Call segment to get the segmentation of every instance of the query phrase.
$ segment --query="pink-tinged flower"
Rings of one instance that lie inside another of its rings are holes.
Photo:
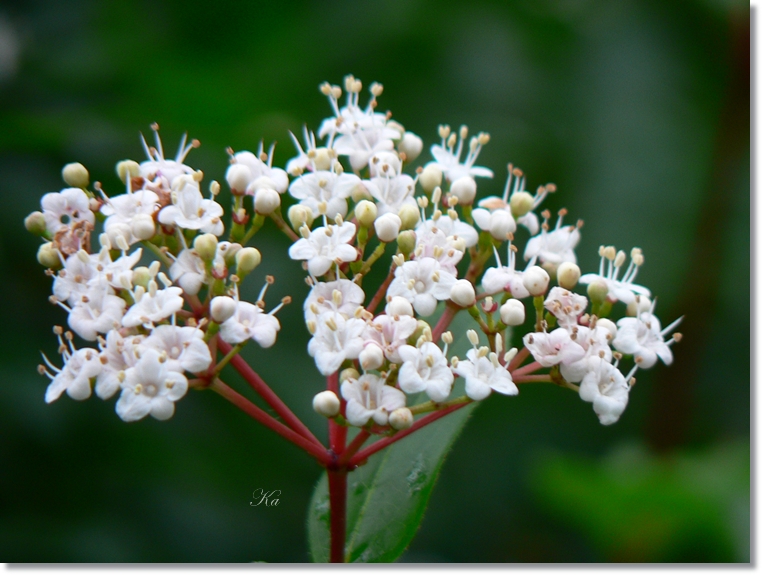
[[[577,336],[560,327],[548,333],[543,332],[526,334],[523,339],[525,345],[536,361],[545,367],[549,367],[560,364],[570,364],[581,359],[585,356],[585,350],[575,340]]]
[[[586,297],[579,295],[560,287],[553,287],[545,300],[544,307],[556,317],[560,326],[568,328],[572,326],[577,325],[579,316],[583,314],[587,306],[588,301]]]
[[[42,197],[41,204],[47,232],[54,234],[65,227],[70,227],[79,222],[87,222],[93,226],[95,222],[95,217],[89,206],[89,199],[86,193],[80,188],[68,188],[59,192],[46,194]]]
[[[374,374],[365,374],[356,379],[348,379],[341,385],[341,394],[347,402],[346,409],[346,418],[351,425],[364,426],[372,418],[375,423],[383,426],[388,424],[388,418],[390,413],[397,409],[405,406],[406,401],[405,394],[397,388],[385,384],[384,380]]]
[[[417,328],[417,319],[408,315],[393,315],[383,314],[376,317],[368,323],[364,337],[365,337],[366,345],[372,342],[380,347],[385,357],[390,361],[394,363],[401,363],[402,359],[398,352],[399,348],[404,345],[409,337],[414,333]]]
[[[523,271],[519,271],[515,269],[516,263],[516,257],[515,250],[509,240],[508,245],[508,256],[507,265],[503,266],[496,248],[494,250],[497,266],[493,268],[488,268],[482,278],[482,287],[486,293],[493,294],[505,291],[510,293],[515,298],[519,300],[530,296],[529,292],[523,282]],[[534,265],[534,261],[530,261],[527,266],[527,269]]]
[[[594,410],[603,426],[615,423],[624,411],[628,403],[630,387],[625,378],[616,367],[604,359],[593,356],[590,360],[590,370],[582,380],[579,390],[580,398],[588,402],[592,402]]]
[[[174,403],[186,394],[188,387],[187,380],[183,374],[177,371],[173,371],[168,363],[166,354],[161,354],[154,349],[148,348],[141,353],[141,357],[134,366],[127,369],[124,373],[123,389],[120,397],[116,405],[116,411],[120,418],[127,422],[140,420],[149,414],[159,420],[169,419],[174,413],[175,408]]]
[[[674,337],[665,342],[664,337],[677,327],[683,318],[679,318],[663,330],[659,320],[653,313],[654,303],[651,307],[651,311],[642,312],[637,318],[631,317],[622,318],[617,322],[618,330],[613,342],[614,347],[620,352],[632,355],[638,367],[647,369],[656,364],[657,357],[663,361],[665,365],[670,365],[674,359],[670,347],[676,340]]]
[[[340,225],[331,225],[317,228],[304,237],[296,241],[289,249],[289,256],[295,260],[308,260],[308,271],[314,276],[322,276],[329,270],[334,263],[353,262],[357,259],[359,255],[355,247],[350,244],[356,232],[356,226],[350,222],[344,222]]]
[[[65,365],[60,369],[54,366],[43,353],[44,364],[55,373],[50,373],[44,366],[40,366],[39,371],[47,376],[51,381],[46,391],[45,398],[46,404],[57,400],[64,391],[73,399],[80,401],[89,398],[91,394],[91,380],[98,376],[102,368],[98,352],[91,348],[76,349],[69,338],[68,349],[59,334],[59,349]]]

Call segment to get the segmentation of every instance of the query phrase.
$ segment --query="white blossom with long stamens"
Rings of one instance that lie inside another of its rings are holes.
[[[118,330],[114,329],[107,333],[105,339],[99,339],[100,355],[100,362],[103,368],[96,378],[95,392],[98,397],[104,400],[109,399],[120,389],[123,377],[120,373],[135,365],[138,360],[139,353],[138,349],[144,339],[144,335],[134,335],[123,337]]]
[[[309,207],[314,214],[324,213],[328,218],[335,220],[338,214],[342,217],[346,216],[348,209],[347,199],[355,188],[362,185],[362,181],[357,175],[344,173],[338,174],[333,171],[321,170],[307,173],[292,181],[289,190],[289,194],[298,200],[300,204]]]
[[[153,329],[151,333],[143,342],[144,346],[167,354],[168,369],[172,371],[197,373],[202,372],[208,368],[212,360],[208,345],[204,341],[204,332],[196,327],[169,325],[160,325]]]
[[[515,298],[522,299],[530,296],[529,292],[523,282],[523,271],[515,270],[516,262],[516,249],[509,239],[507,254],[507,265],[503,266],[496,248],[493,248],[497,266],[486,270],[482,279],[482,287],[487,294],[494,294],[505,291],[510,293]],[[534,265],[534,259],[527,264],[527,269]]]
[[[453,373],[465,378],[465,391],[467,396],[476,401],[484,399],[494,391],[506,395],[517,395],[519,392],[507,367],[499,363],[497,352],[490,352],[488,347],[477,348],[475,344],[472,349],[467,352],[467,360],[461,360],[453,365]]]
[[[414,253],[416,259],[427,257],[433,258],[439,262],[443,269],[449,272],[456,278],[458,274],[457,265],[464,255],[466,248],[465,240],[461,238],[456,239],[452,236],[446,236],[444,232],[437,228],[432,228],[421,227],[416,232],[416,247]]]
[[[343,222],[339,225],[325,225],[310,232],[307,228],[303,227],[305,237],[298,240],[289,248],[289,256],[295,260],[307,260],[309,273],[316,277],[326,274],[335,263],[356,261],[359,256],[356,248],[350,244],[356,232],[356,226],[350,222]]]
[[[267,154],[264,153],[263,146],[263,142],[260,142],[257,154],[247,151],[238,152],[233,155],[232,161],[244,165],[250,169],[251,177],[247,185],[254,183],[260,178],[267,178],[272,183],[273,187],[278,193],[283,194],[287,189],[289,185],[288,175],[285,170],[272,166],[275,143],[272,144]]]
[[[98,352],[91,348],[76,349],[71,340],[71,334],[67,332],[68,347],[63,341],[58,330],[59,349],[64,361],[64,366],[60,369],[53,365],[43,353],[43,358],[47,367],[41,365],[38,370],[47,376],[51,381],[46,391],[45,398],[46,403],[50,403],[56,400],[65,392],[73,399],[80,401],[89,398],[91,394],[91,380],[97,377],[102,368]],[[47,368],[53,371],[52,374]]]
[[[591,273],[582,275],[579,279],[579,283],[588,284],[600,282],[606,285],[608,289],[608,299],[612,301],[621,301],[627,304],[634,302],[636,295],[643,295],[650,297],[651,293],[648,288],[633,283],[640,267],[644,261],[641,249],[633,248],[631,252],[631,260],[621,279],[619,279],[620,270],[626,259],[624,251],[616,252],[613,246],[606,247],[601,246],[598,253],[601,257],[599,273],[595,274]]]
[[[150,280],[147,293],[141,286],[137,286],[132,294],[136,302],[131,306],[122,319],[122,326],[127,327],[136,327],[142,325],[152,327],[154,323],[167,319],[183,307],[182,289],[175,286],[169,286],[159,290],[155,280]]]
[[[663,361],[665,365],[670,365],[674,359],[670,346],[677,341],[674,337],[665,342],[664,337],[677,327],[681,322],[683,318],[679,318],[662,330],[660,320],[652,313],[656,303],[653,302],[650,311],[643,312],[637,317],[628,317],[620,319],[617,323],[618,330],[613,342],[614,347],[620,352],[633,355],[635,361],[638,366],[645,369],[652,367],[657,362],[657,357]]]
[[[414,197],[415,181],[409,175],[403,174],[382,174],[363,182],[366,188],[371,195],[377,202],[379,216],[389,213],[398,214],[403,205],[410,205],[415,208],[418,206]]]
[[[431,153],[435,160],[426,165],[435,165],[441,169],[448,181],[453,182],[464,176],[493,178],[494,173],[487,168],[474,165],[484,144],[489,139],[486,134],[481,133],[471,139],[468,144],[468,151],[462,163],[460,159],[468,133],[466,126],[461,127],[458,134],[450,133],[449,127],[441,126],[439,131],[442,138],[441,145],[432,145]]]
[[[548,333],[542,332],[526,334],[523,339],[524,344],[538,363],[546,368],[563,363],[570,364],[581,359],[585,356],[585,351],[581,345],[575,341],[577,334],[560,327]]]
[[[108,294],[105,288],[100,290],[91,290],[88,295],[82,295],[80,300],[71,308],[68,318],[68,323],[72,330],[85,340],[95,341],[99,333],[104,334],[113,329],[115,325],[119,326],[123,317],[126,304],[125,300],[117,296]]]
[[[212,199],[203,199],[198,182],[190,177],[185,176],[176,179],[171,193],[172,205],[165,206],[159,213],[158,220],[165,225],[173,225],[183,229],[198,230],[204,233],[211,233],[219,237],[224,231],[224,225],[221,218],[224,212],[223,208]]]
[[[154,123],[151,128],[154,133],[156,147],[149,147],[141,133],[141,140],[145,151],[149,159],[140,164],[140,175],[150,181],[160,183],[163,187],[168,188],[172,186],[177,178],[184,175],[190,175],[194,173],[193,169],[183,163],[191,149],[199,146],[199,142],[195,139],[186,145],[187,139],[187,133],[182,136],[175,159],[165,159],[162,144],[158,131],[158,125]]]
[[[565,215],[565,210],[560,210],[556,226],[553,231],[549,231],[546,211],[546,220],[541,227],[540,233],[529,240],[525,248],[524,255],[524,260],[537,259],[542,263],[559,264],[565,262],[576,263],[577,259],[574,250],[580,239],[580,233],[577,226],[562,226],[563,215]]]

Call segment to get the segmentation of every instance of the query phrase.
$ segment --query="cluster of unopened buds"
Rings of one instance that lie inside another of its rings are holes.
[[[563,224],[566,211],[561,209],[553,226],[549,211],[536,212],[556,187],[548,183],[529,193],[523,171],[509,164],[503,195],[477,199],[477,178],[493,178],[493,171],[474,164],[490,136],[442,125],[429,163],[413,167],[423,148],[423,140],[375,108],[383,86],[373,83],[366,107],[360,107],[361,81],[349,76],[343,89],[326,83],[320,87],[334,111],[315,134],[304,127],[303,142],[291,135],[298,154],[282,169],[273,166],[273,150],[229,152],[230,164],[225,178],[232,195],[231,222],[226,226],[216,180],[202,193],[203,174],[184,163],[197,142],[182,142],[174,160],[165,157],[155,124],[155,146],[143,142],[148,160],[119,162],[116,169],[126,189],[122,194],[107,193],[79,163],[62,169],[67,188],[42,196],[41,210],[26,217],[26,228],[44,239],[37,258],[54,282],[50,301],[67,311],[70,331],[55,327],[63,366],[45,357],[39,371],[51,379],[44,399],[51,403],[65,392],[74,399],[118,397],[115,410],[123,420],[168,419],[189,388],[211,388],[328,464],[326,450],[237,353],[251,339],[264,348],[274,345],[280,326],[276,313],[289,297],[266,311],[265,298],[270,276],[253,304],[239,298],[239,285],[261,262],[260,251],[247,245],[268,220],[291,238],[290,259],[302,262],[311,290],[302,308],[311,338],[307,349],[328,387],[313,397],[314,410],[332,420],[331,449],[347,453],[342,463],[358,463],[378,448],[359,449],[374,434],[381,447],[442,415],[496,392],[516,396],[520,383],[547,382],[576,391],[605,425],[616,422],[626,407],[636,371],[672,361],[671,345],[681,337],[673,331],[680,319],[662,329],[649,290],[633,282],[645,258],[638,247],[627,253],[602,245],[600,269],[582,275],[575,256],[582,222]],[[222,382],[221,371],[228,363],[237,369],[281,417],[276,420]],[[447,329],[460,311],[473,317],[473,328],[456,334]],[[457,339],[469,341],[465,357],[449,355]],[[349,447],[343,443],[348,425],[363,428]],[[464,380],[464,395],[451,397],[458,377]],[[427,401],[410,405],[410,399],[424,392]],[[526,237],[523,253],[516,246],[517,237]],[[381,286],[372,294],[364,290],[369,283]],[[572,291],[586,285],[586,296]]]

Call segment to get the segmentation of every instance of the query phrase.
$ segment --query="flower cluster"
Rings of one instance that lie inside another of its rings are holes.
[[[274,314],[288,299],[266,314],[264,300],[270,276],[255,303],[240,301],[238,285],[262,261],[258,250],[246,246],[268,219],[293,240],[287,255],[302,263],[311,289],[302,309],[311,338],[307,350],[329,386],[313,398],[314,408],[337,424],[363,427],[367,433],[386,434],[413,426],[417,415],[483,400],[493,392],[516,396],[520,383],[548,382],[576,391],[606,425],[616,422],[626,407],[636,370],[673,361],[670,346],[681,338],[674,330],[680,319],[662,330],[649,289],[633,283],[644,260],[641,250],[633,247],[626,269],[627,254],[602,245],[599,272],[582,274],[575,254],[583,221],[565,225],[566,209],[560,210],[553,226],[549,210],[537,211],[556,186],[548,183],[529,193],[524,172],[509,163],[503,193],[478,199],[477,178],[493,179],[493,170],[475,164],[490,135],[441,125],[428,164],[414,166],[424,147],[422,139],[376,108],[384,87],[374,82],[365,108],[360,105],[362,82],[348,75],[343,88],[325,83],[320,88],[333,110],[315,133],[304,127],[302,141],[291,134],[297,153],[282,169],[273,166],[273,150],[229,152],[230,164],[225,177],[232,194],[231,222],[226,225],[217,182],[210,182],[208,198],[202,192],[203,174],[185,164],[188,153],[199,143],[182,141],[175,159],[165,159],[157,127],[155,147],[143,141],[148,161],[120,161],[116,169],[126,188],[122,195],[107,195],[79,163],[64,167],[65,190],[43,196],[42,209],[26,218],[27,229],[45,238],[37,256],[53,278],[52,302],[67,310],[70,332],[56,327],[64,366],[60,369],[46,358],[40,369],[52,379],[45,400],[55,401],[64,391],[76,400],[88,398],[92,387],[103,400],[121,392],[116,411],[127,422],[150,415],[165,420],[190,386],[208,387],[248,340],[271,347],[281,326]],[[453,318],[463,310],[473,318],[475,328],[459,335],[447,330]],[[447,355],[455,339],[462,335],[471,345],[464,358]],[[463,379],[465,396],[451,397],[458,377]],[[98,251],[90,246],[96,226],[102,226]],[[98,347],[75,347],[73,333]],[[520,349],[509,345],[514,332],[521,330]],[[523,254],[516,245],[518,235],[526,237]],[[571,290],[585,284],[587,297]],[[619,363],[633,362],[625,376]],[[235,346],[218,362],[217,352]],[[148,253],[158,259],[141,266]],[[368,283],[381,286],[366,294]]]

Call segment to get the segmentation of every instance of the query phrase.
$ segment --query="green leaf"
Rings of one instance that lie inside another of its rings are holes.
[[[420,525],[436,480],[448,452],[476,405],[472,403],[426,426],[370,457],[365,465],[348,474],[346,557],[349,562],[389,562],[397,560],[408,546]],[[324,472],[316,487],[309,507],[307,523],[310,551],[313,562],[325,562],[329,560],[330,538],[330,511],[327,476]],[[469,315],[461,312],[452,323],[452,331],[465,341],[465,331],[474,325]],[[470,346],[467,342],[456,341],[448,354],[461,353]],[[428,400],[424,393],[417,397],[409,397],[408,406]],[[463,384],[457,382],[452,397],[463,394]]]

